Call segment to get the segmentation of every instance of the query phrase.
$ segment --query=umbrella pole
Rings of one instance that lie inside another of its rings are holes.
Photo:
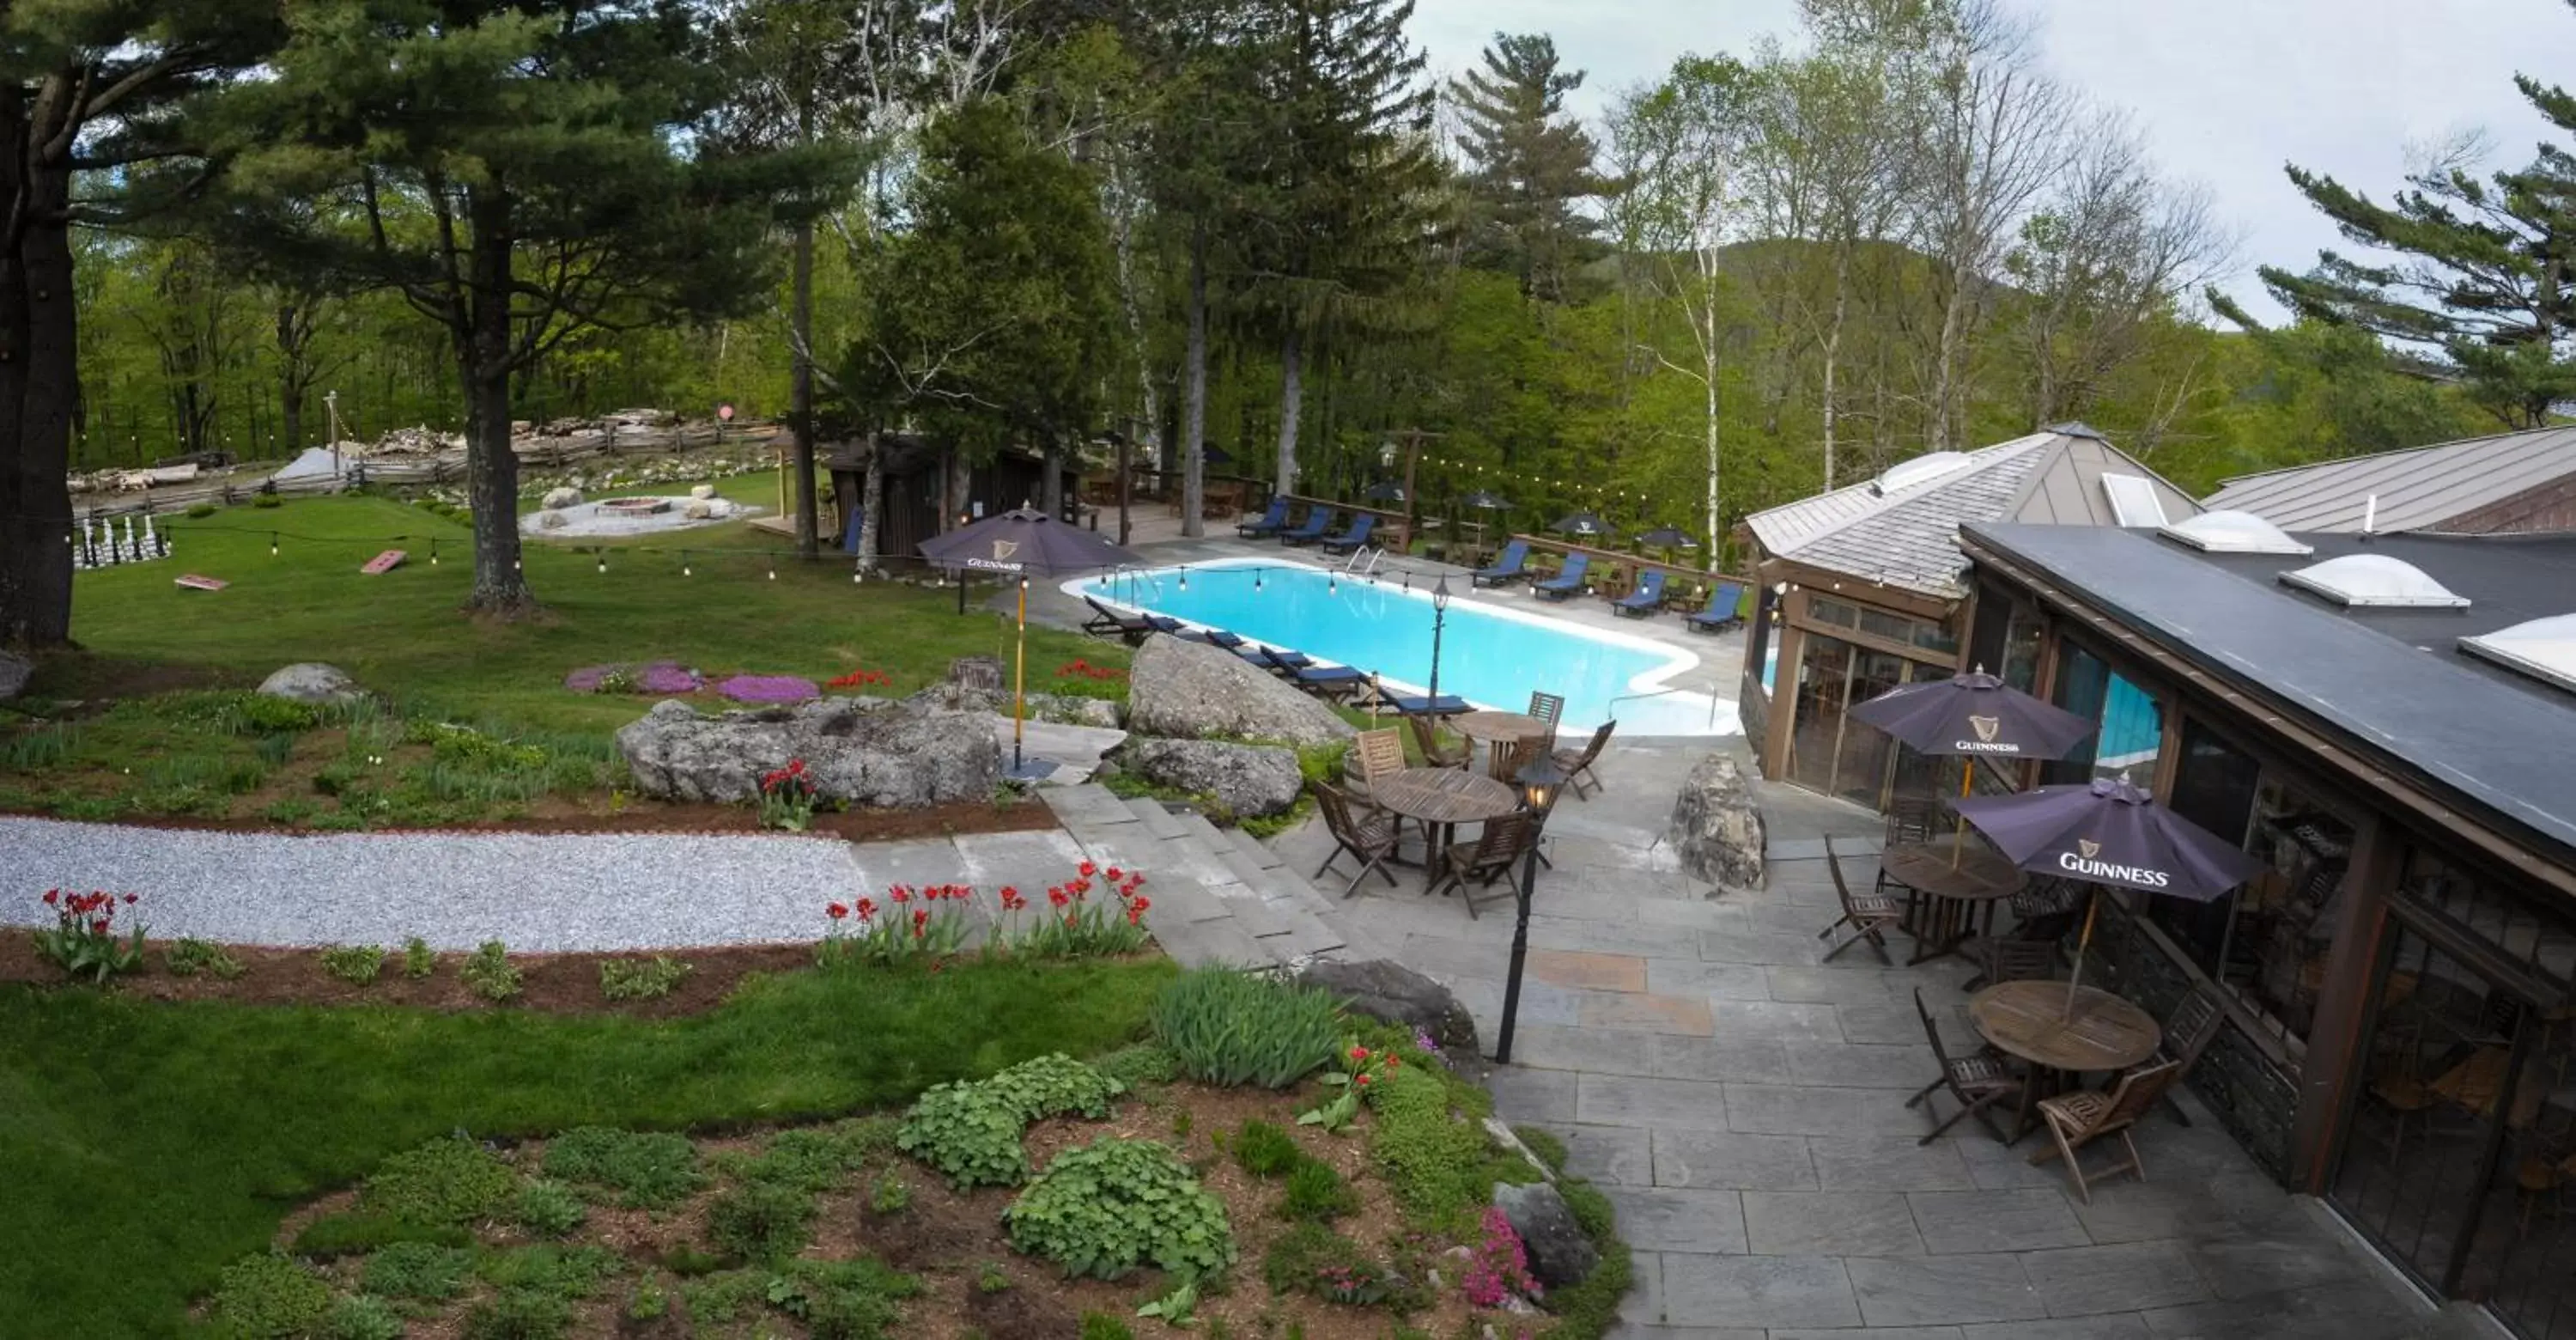
[[[1965,820],[1963,815],[1956,815],[1955,809],[1952,870],[1958,869],[1963,853]],[[1971,793],[1974,771],[1974,756],[1963,757],[1964,768],[1960,799],[1968,799]]]
[[[2079,950],[2061,1019],[2071,1019],[2072,1010],[2081,978],[2082,969],[2098,913],[2099,893],[2098,887],[2088,899],[2088,909],[2082,935],[2079,941]]]
[[[1025,661],[1025,619],[1027,582],[1024,576],[1019,583],[1017,636],[1015,650],[1014,696],[1014,773],[1021,771],[1023,765],[1022,750]]]

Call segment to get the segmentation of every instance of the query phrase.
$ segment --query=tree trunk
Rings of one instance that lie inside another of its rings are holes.
[[[496,182],[469,189],[468,211],[472,225],[469,259],[468,327],[459,340],[459,372],[465,387],[468,493],[475,544],[474,579],[467,610],[508,620],[539,611],[521,568],[521,539],[518,527],[518,464],[511,446],[510,395],[514,330],[511,315],[512,209],[506,186]]]
[[[1706,500],[1707,552],[1713,570],[1721,562],[1720,461],[1718,371],[1714,303],[1713,299],[1706,309],[1704,339],[1705,446],[1707,475]]]
[[[811,351],[814,242],[813,225],[808,221],[798,223],[794,233],[791,308],[791,427],[795,473],[796,545],[799,556],[811,560],[819,554],[819,504],[817,495],[814,426],[814,371]]]
[[[1823,351],[1821,408],[1823,489],[1830,492],[1834,487],[1836,474],[1837,382],[1839,347],[1848,308],[1850,251],[1847,245],[1838,249],[1835,267],[1833,308]]]
[[[1158,386],[1142,315],[1142,305],[1137,289],[1133,252],[1134,218],[1128,209],[1109,210],[1122,306],[1134,358],[1140,398],[1138,422],[1143,426],[1146,457],[1159,468],[1164,467],[1162,412]],[[1126,488],[1126,470],[1121,466],[1121,489]]]
[[[1953,416],[1974,273],[1963,257],[1953,262],[1950,289],[1945,305],[1936,356],[1930,408],[1932,415],[1928,450],[1937,451],[1954,449]]]
[[[14,247],[0,254],[0,645],[40,648],[68,643],[73,592],[71,550],[72,512],[67,484],[71,419],[77,396],[77,314],[73,299],[74,264],[65,220],[70,186],[67,172],[38,164],[21,108],[12,100],[0,110],[0,142],[8,150],[0,171],[0,202],[19,201],[24,221]]]
[[[881,444],[877,434],[871,430],[865,444],[865,466],[860,506],[860,530],[856,563],[863,568],[877,567],[884,477]]]
[[[942,532],[962,527],[972,519],[972,508],[969,496],[972,486],[970,467],[962,451],[951,445],[945,452],[947,508],[939,526]]]
[[[1302,351],[1300,334],[1292,324],[1283,338],[1281,354],[1283,373],[1283,399],[1276,460],[1276,490],[1281,493],[1296,492],[1299,471],[1297,451],[1302,401]]]
[[[1065,516],[1062,459],[1063,450],[1060,436],[1048,433],[1042,452],[1044,476],[1041,489],[1041,506],[1048,517],[1060,520]]]
[[[1206,231],[1204,221],[1192,222],[1185,364],[1186,390],[1185,421],[1180,445],[1183,475],[1183,536],[1196,539],[1204,535],[1203,508],[1204,484],[1203,448],[1207,392],[1207,320]]]

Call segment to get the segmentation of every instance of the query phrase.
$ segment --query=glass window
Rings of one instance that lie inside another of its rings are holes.
[[[1792,728],[1792,777],[1803,785],[1877,809],[1882,805],[1889,778],[1894,741],[1883,732],[1848,717],[1848,708],[1904,683],[1911,665],[1903,658],[1862,648],[1839,639],[1810,633],[1805,640],[1796,695],[1796,718]]]
[[[2163,716],[2162,704],[2138,686],[2112,671],[2106,662],[2071,642],[2064,644],[2052,701],[2060,707],[2099,723],[2095,734],[2066,758],[2043,765],[2042,782],[2052,784],[2088,781],[2097,776],[2126,774],[2141,787],[2149,784],[2162,748]]]
[[[2026,692],[2034,692],[2040,652],[2042,625],[2036,612],[2025,606],[2014,605],[2004,640],[2004,648],[1997,672],[2008,685]]]
[[[1857,607],[1843,602],[1811,596],[1808,603],[1808,611],[1810,618],[1817,622],[1845,628],[1858,627],[1859,613]]]
[[[2001,676],[2005,663],[2005,641],[2014,613],[2013,603],[2001,591],[1986,585],[1978,590],[1970,645],[1969,667]]]
[[[2260,764],[2235,748],[2199,720],[2186,714],[2180,735],[2181,754],[2168,804],[2176,814],[2229,841],[2242,844],[2247,835],[2260,784]],[[2237,910],[2238,896],[2234,891],[2211,903],[2172,897],[2150,898],[2149,916],[2207,975],[2224,980],[2219,960],[2230,948],[2229,926]]]

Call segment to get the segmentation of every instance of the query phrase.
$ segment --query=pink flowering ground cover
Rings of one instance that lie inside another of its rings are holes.
[[[820,690],[812,680],[794,676],[737,675],[718,684],[715,691],[728,698],[745,703],[785,703],[809,700],[820,696]]]
[[[623,692],[664,695],[696,693],[705,687],[705,680],[698,672],[673,661],[655,661],[636,666],[619,663],[582,667],[569,673],[563,683],[567,690],[584,693]]]

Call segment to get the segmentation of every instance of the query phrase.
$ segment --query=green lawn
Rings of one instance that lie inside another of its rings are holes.
[[[798,564],[783,540],[734,524],[607,547],[605,574],[592,545],[529,544],[527,578],[552,617],[512,626],[474,622],[457,612],[470,584],[469,544],[464,527],[388,498],[351,497],[296,501],[274,509],[232,508],[201,520],[172,519],[173,559],[83,574],[77,579],[74,636],[98,657],[211,667],[242,686],[293,660],[326,660],[406,704],[515,729],[606,732],[642,713],[643,698],[570,695],[559,686],[565,672],[585,664],[670,657],[709,671],[799,674],[822,680],[861,666],[892,671],[897,694],[939,679],[955,655],[1008,653],[1009,621],[979,609],[959,618],[953,592],[853,580],[845,561]],[[1035,627],[1028,636],[1033,682],[1073,657],[1124,665],[1124,647]],[[76,656],[44,667],[33,691],[59,697],[83,696],[92,663]],[[411,563],[384,577],[360,576],[358,566],[389,546],[407,549]],[[186,571],[232,582],[216,594],[179,589],[172,581]],[[765,475],[719,485],[752,499]]]
[[[715,1013],[671,1022],[556,1017],[509,1010],[454,1014],[391,1008],[294,1008],[138,1002],[78,989],[0,988],[0,1335],[137,1336],[184,1333],[188,1300],[209,1290],[224,1264],[266,1245],[284,1214],[319,1191],[354,1180],[388,1154],[457,1128],[479,1137],[532,1135],[585,1123],[650,1127],[782,1121],[900,1105],[929,1084],[988,1072],[1051,1050],[1088,1056],[1140,1035],[1149,1001],[1173,969],[1160,961],[1045,965],[971,963],[939,974],[874,969],[760,978]]]

